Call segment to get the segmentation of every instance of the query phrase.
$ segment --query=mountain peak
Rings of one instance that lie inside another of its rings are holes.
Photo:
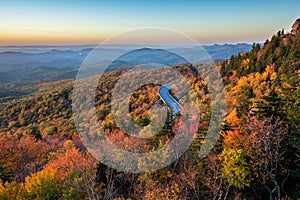
[[[292,27],[291,34],[294,35],[298,35],[296,34],[300,33],[300,18],[298,18],[295,22]]]

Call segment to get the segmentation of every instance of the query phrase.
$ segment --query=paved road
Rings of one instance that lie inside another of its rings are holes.
[[[158,90],[159,95],[163,102],[167,104],[171,111],[173,116],[174,116],[182,110],[182,107],[177,100],[172,97],[169,93],[169,91],[171,87],[173,84],[169,84],[164,86],[163,86]]]

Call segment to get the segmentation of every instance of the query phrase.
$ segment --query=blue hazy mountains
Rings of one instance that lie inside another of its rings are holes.
[[[64,46],[51,47],[47,46],[43,47],[31,47],[0,47],[0,83],[6,83],[30,81],[43,80],[60,80],[74,78],[81,64],[89,53],[93,50],[94,46]],[[243,51],[248,51],[252,48],[250,44],[233,44],[217,45],[218,44],[210,46],[202,46],[212,58],[216,62],[224,60],[231,56]],[[126,50],[129,46],[123,45],[109,45],[96,49],[102,57],[100,60],[104,62],[111,62],[113,59],[114,52]],[[112,69],[117,69],[123,66],[127,66],[126,62],[119,63],[114,61]],[[186,50],[186,48],[178,47],[176,48],[182,48],[182,52]],[[164,60],[164,57],[159,58]]]

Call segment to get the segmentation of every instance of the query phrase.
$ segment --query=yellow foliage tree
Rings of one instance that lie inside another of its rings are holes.
[[[60,193],[60,189],[61,187],[59,178],[57,176],[57,171],[53,169],[49,168],[47,168],[30,176],[26,177],[25,181],[25,185],[26,195],[28,199],[37,199],[41,200],[52,199],[56,199],[59,197]]]
[[[23,184],[19,184],[16,182],[15,181],[11,182],[7,182],[4,184],[3,185],[2,180],[0,180],[0,199],[3,200],[22,200],[23,198],[23,193],[24,191]]]
[[[220,156],[221,156],[222,166],[222,173],[223,175],[226,179],[229,184],[230,185],[239,188],[244,188],[245,186],[249,186],[250,181],[248,178],[249,172],[250,174],[245,158],[245,153],[242,149],[232,148],[224,148]]]

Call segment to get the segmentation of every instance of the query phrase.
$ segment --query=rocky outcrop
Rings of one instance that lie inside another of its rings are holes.
[[[299,20],[298,18],[294,24],[293,24],[291,32],[292,35],[296,35],[300,33],[300,17]]]

